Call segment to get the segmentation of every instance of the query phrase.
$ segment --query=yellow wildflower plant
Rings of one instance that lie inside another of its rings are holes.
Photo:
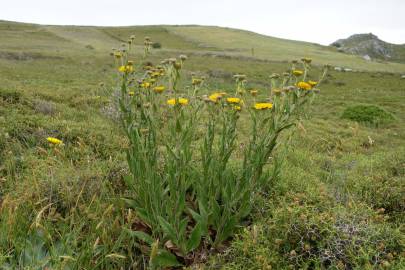
[[[254,109],[259,110],[263,110],[272,109],[273,105],[272,103],[256,103],[253,107]]]
[[[158,93],[162,93],[165,89],[165,87],[163,86],[157,86],[153,88],[154,92]]]
[[[47,139],[46,140],[50,143],[54,145],[63,145],[63,141],[59,139],[52,137],[47,137]]]
[[[188,105],[189,102],[188,99],[184,98],[178,98],[177,101],[178,99],[178,104],[183,105]],[[173,98],[168,100],[167,99],[167,104],[173,106],[177,104],[177,102],[175,98]]]
[[[315,86],[319,83],[316,81],[310,81],[312,80],[308,81],[308,84],[312,85],[310,86],[313,87]]]
[[[244,102],[239,98],[233,97],[229,97],[231,98],[227,98],[226,101],[231,104],[240,104]]]
[[[232,108],[237,111],[241,111],[242,108],[240,107],[242,106],[236,105]]]
[[[301,81],[297,83],[297,87],[300,89],[305,90],[311,90],[312,88],[311,84],[308,83],[303,81]]]
[[[134,94],[134,91],[131,91],[129,92],[128,93],[129,96],[134,96],[135,92]]]
[[[300,76],[304,74],[305,73],[301,70],[298,70],[296,69],[292,71],[293,75],[296,76]]]

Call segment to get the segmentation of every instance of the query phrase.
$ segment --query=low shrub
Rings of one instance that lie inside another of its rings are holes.
[[[157,49],[161,49],[162,47],[161,43],[159,42],[153,42],[152,44],[152,48]]]
[[[235,240],[229,252],[220,256],[212,262],[212,266],[222,265],[222,269],[385,269],[402,269],[405,263],[402,259],[403,253],[405,251],[404,238],[400,231],[381,221],[381,214],[374,212],[361,205],[357,208],[344,208],[331,205],[311,205],[305,204],[301,205],[296,201],[291,203],[280,206],[272,211],[271,218],[245,229],[239,238]]]
[[[346,108],[341,117],[344,119],[347,119],[368,125],[377,126],[387,123],[395,119],[392,114],[377,106],[373,105],[354,105]]]

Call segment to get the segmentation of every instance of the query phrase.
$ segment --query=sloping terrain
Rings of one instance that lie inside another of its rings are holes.
[[[219,90],[232,93],[236,90],[232,74],[243,73],[248,76],[248,86],[259,91],[257,100],[265,100],[269,94],[269,75],[274,72],[281,73],[291,67],[287,61],[305,56],[313,57],[312,80],[320,71],[318,66],[327,63],[364,70],[360,72],[330,72],[308,114],[304,117],[286,145],[280,145],[279,152],[286,157],[274,179],[255,203],[255,208],[245,227],[221,249],[207,252],[194,268],[217,269],[388,269],[405,269],[404,227],[405,217],[405,83],[396,72],[405,72],[404,64],[369,62],[360,57],[343,54],[323,46],[262,36],[244,31],[214,27],[184,26],[94,27],[50,26],[0,22],[0,269],[147,269],[147,258],[141,254],[142,248],[122,229],[136,226],[137,216],[119,199],[129,195],[124,179],[128,173],[125,152],[128,143],[116,120],[116,112],[110,103],[111,91],[116,84],[114,60],[109,55],[112,47],[117,48],[133,34],[137,35],[133,57],[136,64],[146,61],[158,63],[163,59],[184,53],[189,56],[182,74],[184,89],[190,84],[192,72],[207,79],[201,95]],[[143,59],[143,39],[146,35],[163,46],[154,50],[148,60]],[[390,116],[388,121],[365,122],[376,107]],[[66,145],[60,148],[50,147],[45,139],[49,136],[60,138]],[[343,117],[346,111],[349,119]]]
[[[47,54],[58,54],[58,51],[63,50],[65,54],[71,50],[87,53],[94,48],[97,52],[108,51],[119,43],[126,42],[129,36],[134,34],[140,38],[136,40],[135,45],[143,46],[143,36],[150,36],[154,41],[165,43],[161,51],[179,50],[200,55],[205,55],[223,57],[241,57],[281,62],[299,59],[303,56],[317,58],[317,65],[330,64],[334,66],[346,67],[357,70],[383,71],[390,72],[405,72],[405,64],[369,61],[363,59],[363,55],[353,55],[343,54],[330,47],[304,42],[288,40],[260,35],[252,32],[234,29],[206,26],[144,26],[122,27],[50,26],[45,26],[5,22],[0,22],[2,33],[1,50],[3,54],[10,50],[22,49],[34,52],[40,50],[44,52],[47,47]],[[392,57],[386,57],[385,60],[398,60],[394,56],[402,57],[403,51],[398,50]],[[18,42],[24,38],[24,44],[17,47],[12,46]],[[353,43],[345,43],[348,49]],[[353,52],[349,48],[347,52]]]

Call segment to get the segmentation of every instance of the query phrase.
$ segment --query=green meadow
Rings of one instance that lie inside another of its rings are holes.
[[[313,104],[276,150],[281,164],[268,166],[274,173],[266,187],[256,196],[251,214],[229,239],[215,249],[201,249],[195,259],[184,264],[186,269],[405,269],[405,80],[400,77],[405,71],[405,64],[388,62],[366,61],[359,57],[338,52],[332,48],[309,43],[279,39],[239,30],[215,27],[193,26],[145,26],[123,27],[47,26],[0,21],[0,269],[149,269],[148,256],[140,242],[125,231],[138,216],[120,199],[132,195],[124,179],[130,173],[125,152],[128,142],[118,120],[118,113],[111,101],[112,89],[117,86],[116,67],[110,53],[112,48],[119,48],[131,35],[135,35],[133,61],[143,63],[144,36],[161,44],[161,48],[152,49],[148,61],[157,65],[164,58],[188,55],[180,88],[187,89],[193,73],[206,78],[202,92],[208,94],[215,91],[235,92],[234,74],[247,74],[249,88],[257,89],[261,98],[268,96],[271,73],[284,73],[290,66],[291,60],[309,57],[313,59],[312,78],[319,74],[324,64],[351,68],[356,72],[329,71]],[[46,137],[56,137],[64,142],[64,147],[50,147]],[[242,135],[249,133],[241,118]]]

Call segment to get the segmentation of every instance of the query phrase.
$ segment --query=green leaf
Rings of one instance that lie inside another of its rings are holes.
[[[201,241],[202,232],[200,223],[197,223],[192,231],[190,235],[190,237],[187,243],[187,252],[189,252],[193,250],[198,247]]]
[[[200,222],[201,222],[202,218],[201,218],[200,214],[199,214],[190,208],[188,208],[188,210],[192,216],[195,221]]]
[[[162,250],[159,250],[157,255],[153,258],[152,264],[155,266],[162,267],[172,267],[181,266],[181,265],[177,260],[176,256],[169,252],[165,250],[161,249]]]
[[[176,132],[181,132],[181,128],[182,130],[181,125],[179,119],[177,119],[176,122]]]
[[[125,175],[123,178],[125,183],[126,183],[127,186],[132,188],[134,184],[134,181],[132,175]],[[129,162],[128,164],[130,164]]]
[[[180,221],[179,230],[179,234],[180,236],[184,236],[186,233],[186,231],[188,223],[188,217],[185,218]]]
[[[124,198],[121,199],[126,203],[126,205],[134,209],[137,208],[137,204],[135,200]]]
[[[160,225],[164,233],[168,237],[174,242],[178,242],[175,240],[177,240],[176,233],[174,229],[171,224],[166,221],[163,217],[159,216],[158,219]]]
[[[214,199],[212,202],[212,218],[213,218],[212,222],[217,228],[221,218],[221,208],[217,201]]]
[[[150,245],[152,245],[153,241],[153,238],[149,235],[141,231],[133,231],[126,228],[124,228],[124,232],[125,231],[131,236],[137,238],[137,239],[142,241]]]
[[[227,239],[233,232],[236,226],[237,222],[237,220],[235,216],[231,217],[230,217],[223,227],[221,231],[217,236],[216,241],[215,239],[216,244],[219,244]]]

